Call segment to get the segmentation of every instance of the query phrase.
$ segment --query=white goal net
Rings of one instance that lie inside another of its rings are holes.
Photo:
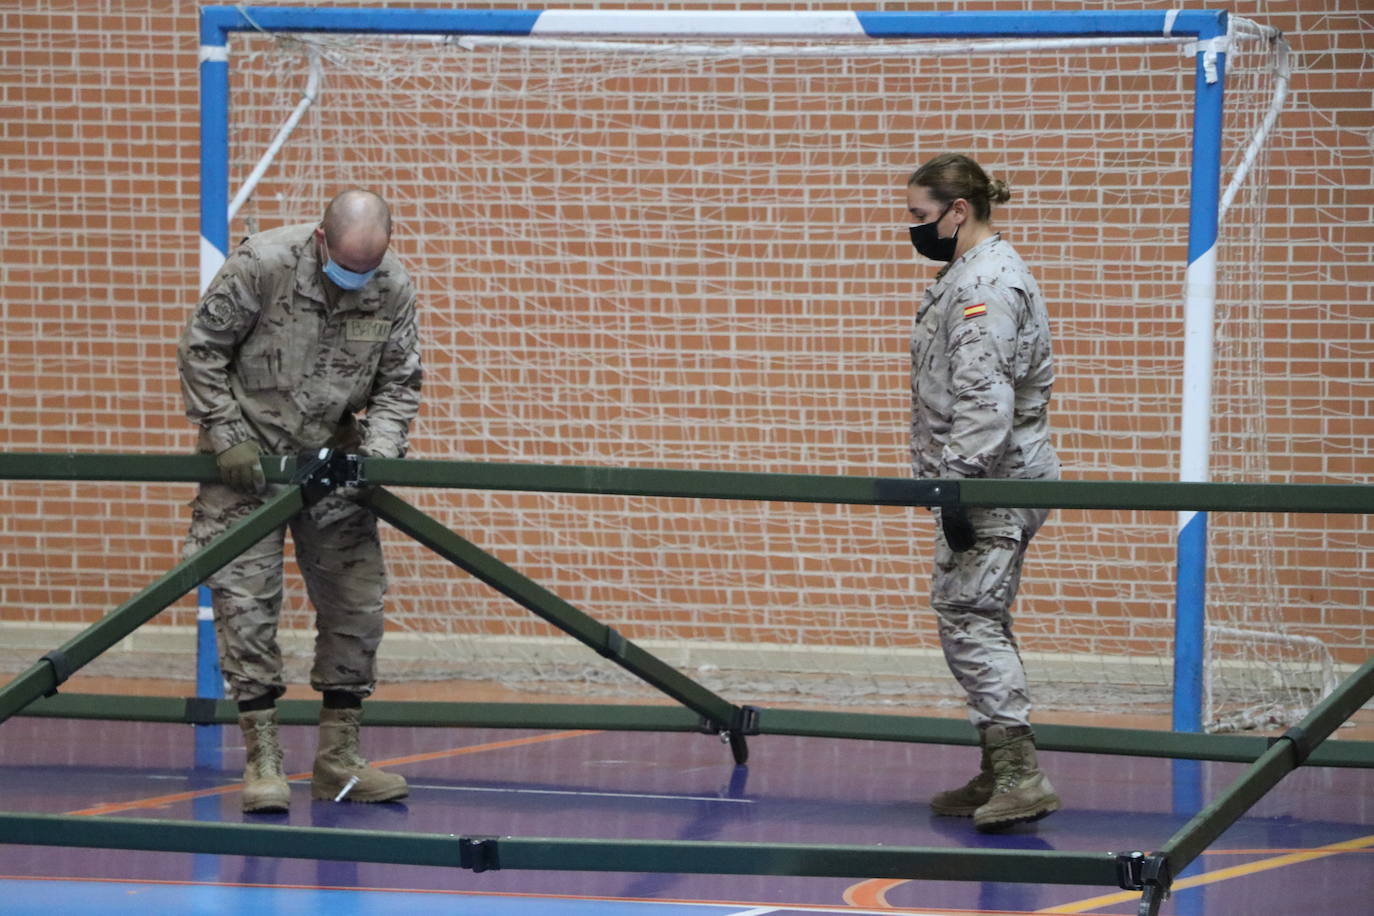
[[[913,168],[942,151],[967,152],[1014,191],[994,220],[1036,272],[1051,308],[1058,363],[1052,422],[1067,478],[1170,481],[1177,476],[1194,61],[1177,43],[968,43],[729,45],[237,34],[231,44],[231,190],[246,180],[308,87],[313,99],[232,221],[230,237],[317,217],[326,199],[347,185],[375,188],[394,206],[397,249],[420,287],[426,392],[412,455],[437,459],[907,477],[908,339],[918,296],[935,272],[906,241],[902,190]],[[961,702],[940,657],[927,596],[932,527],[924,510],[466,491],[402,491],[462,535],[733,700],[918,705]],[[1172,513],[1058,511],[1032,547],[1015,616],[1038,703],[1166,709],[1171,675],[1176,521]],[[615,668],[411,542],[396,536],[388,544],[392,581],[384,676],[477,677],[624,694],[638,689]],[[1246,160],[1249,172],[1225,214],[1220,241],[1213,479],[1267,480],[1262,302],[1254,261],[1267,214],[1265,148],[1249,149],[1281,83],[1273,42],[1234,35],[1228,57],[1222,187]],[[1210,590],[1212,716],[1236,724],[1286,718],[1310,702],[1330,672],[1320,642],[1282,639],[1292,610],[1281,601],[1282,535],[1271,516],[1213,518]],[[282,626],[307,630],[312,618],[299,591]]]

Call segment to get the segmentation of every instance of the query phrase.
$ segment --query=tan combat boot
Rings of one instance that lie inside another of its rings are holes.
[[[253,813],[284,812],[288,810],[290,793],[283,767],[283,758],[278,736],[278,722],[275,708],[241,713],[239,723],[244,736],[247,751],[242,799],[242,811]]]
[[[933,812],[938,815],[961,817],[971,817],[977,809],[992,798],[995,781],[989,752],[984,739],[981,754],[980,771],[962,787],[937,793],[931,800],[930,805]]]
[[[405,778],[397,774],[384,772],[369,765],[360,752],[359,732],[362,716],[361,709],[325,709],[321,710],[319,742],[312,775],[312,798],[334,800],[349,787],[342,800],[367,803],[393,801],[404,797],[409,793]]]
[[[973,813],[975,827],[981,831],[995,831],[1015,824],[1037,820],[1059,809],[1061,803],[1050,782],[1038,766],[1032,730],[1026,726],[990,725],[984,733],[985,744],[991,760],[995,781],[992,797]]]

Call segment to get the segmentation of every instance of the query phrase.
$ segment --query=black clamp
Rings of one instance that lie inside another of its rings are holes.
[[[613,628],[605,627],[604,640],[602,645],[595,647],[595,651],[602,657],[615,661],[621,660],[625,657],[627,640]]]
[[[1146,853],[1139,851],[1116,853],[1116,862],[1118,886],[1124,890],[1136,891],[1144,889],[1143,878],[1143,869]]]
[[[52,670],[54,678],[54,686],[43,695],[50,698],[58,693],[58,687],[64,683],[74,673],[75,669],[65,654],[59,648],[43,654],[38,661],[47,661]]]
[[[714,734],[742,736],[756,736],[761,734],[760,727],[761,709],[748,705],[735,708],[729,724],[723,726],[717,721],[704,716],[699,718],[699,731],[704,734]]]
[[[355,487],[364,485],[361,457],[326,448],[301,452],[297,458],[296,472],[290,482],[302,487],[302,498],[306,506],[312,506],[339,487]]]
[[[874,503],[878,505],[923,506],[953,506],[960,504],[960,488],[958,480],[924,480],[893,478],[880,478],[875,480],[873,489]]]
[[[459,837],[460,867],[469,869],[476,873],[492,870],[500,870],[499,853],[497,837],[491,836]]]
[[[1299,726],[1293,726],[1282,735],[1269,738],[1267,746],[1271,748],[1280,741],[1286,739],[1291,743],[1295,760],[1295,766],[1301,766],[1307,760],[1315,746],[1310,740],[1306,730]]]
[[[1172,882],[1171,868],[1167,856],[1156,853],[1146,853],[1138,851],[1117,853],[1116,861],[1118,884],[1123,890],[1134,891],[1156,888],[1162,895],[1168,897]]]
[[[187,697],[184,702],[183,721],[189,724],[198,725],[216,725],[217,700],[213,698],[199,697]]]
[[[1146,857],[1142,874],[1143,883],[1147,886],[1157,886],[1163,888],[1166,894],[1172,883],[1171,868],[1167,857],[1158,853],[1153,853]]]

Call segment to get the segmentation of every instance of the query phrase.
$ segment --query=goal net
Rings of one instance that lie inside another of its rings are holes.
[[[318,217],[324,202],[344,186],[373,187],[392,203],[396,248],[418,285],[427,378],[411,456],[450,460],[908,477],[908,347],[916,303],[936,268],[911,251],[903,209],[905,178],[926,159],[946,151],[967,152],[1014,191],[993,218],[1035,271],[1051,310],[1058,368],[1051,420],[1067,479],[1176,480],[1195,58],[1178,40],[1022,41],[550,40],[236,31],[230,46],[229,187],[236,196],[229,238]],[[933,523],[922,509],[403,488],[400,493],[485,550],[736,702],[845,704],[899,709],[963,703],[941,657],[928,600]],[[1014,615],[1038,707],[1167,711],[1172,679],[1176,518],[1167,512],[1057,511],[1032,545]],[[1256,266],[1268,199],[1262,125],[1283,83],[1280,42],[1245,28],[1227,46],[1222,185],[1247,172],[1228,201],[1219,240],[1212,479],[1268,480],[1261,284]],[[382,678],[470,678],[584,694],[649,695],[620,670],[401,535],[386,532],[391,581]],[[1288,637],[1297,612],[1282,576],[1297,537],[1272,515],[1212,519],[1207,672],[1213,728],[1286,721],[1310,705],[1331,676],[1330,656],[1318,640]],[[297,576],[291,576],[281,628],[298,678],[308,667],[313,616]]]

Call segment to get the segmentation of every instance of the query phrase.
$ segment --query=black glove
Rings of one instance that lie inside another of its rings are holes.
[[[960,553],[972,548],[977,540],[976,530],[963,507],[953,507],[941,506],[940,513],[942,530],[947,544],[953,552]]]
[[[344,413],[335,431],[325,443],[325,447],[348,454],[356,454],[361,446],[362,440],[362,431],[358,422],[352,413]]]
[[[216,461],[222,482],[241,493],[248,494],[260,494],[265,490],[266,484],[260,461],[261,450],[254,440],[245,440],[217,454]]]

